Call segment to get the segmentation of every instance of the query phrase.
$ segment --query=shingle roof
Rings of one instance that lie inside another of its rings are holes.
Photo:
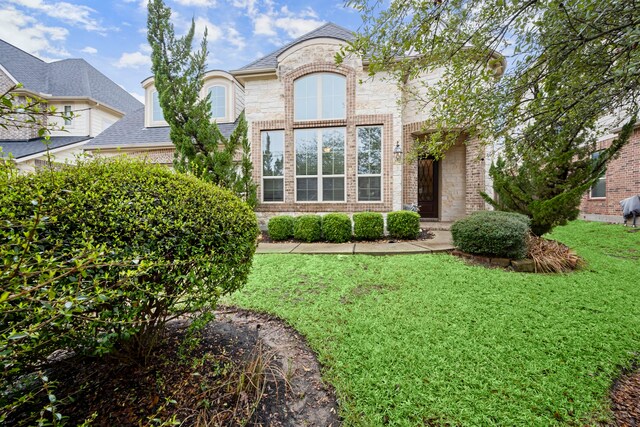
[[[332,38],[345,41],[353,41],[355,36],[353,32],[330,22],[298,38],[275,51],[235,71],[245,71],[254,69],[277,68],[277,56],[289,48],[304,41],[316,38]]]
[[[10,153],[14,157],[12,158],[18,159],[36,154],[43,153],[47,151],[44,138],[41,138],[28,141],[0,141],[0,146],[2,150],[0,153],[0,157],[8,157]],[[59,148],[70,145],[90,139],[88,136],[63,136],[61,137],[51,137],[48,143],[48,147],[50,150]]]
[[[89,149],[104,148],[129,148],[153,146],[172,146],[170,138],[170,129],[168,126],[160,127],[144,127],[144,108],[139,109],[126,115],[120,120],[109,127],[84,147]],[[218,124],[219,129],[225,137],[229,137],[237,125],[237,123],[224,123]]]
[[[83,59],[69,59],[47,63],[0,39],[0,64],[17,80],[22,83],[25,89],[38,93],[49,94],[56,96],[66,96],[89,97],[112,108],[128,113],[140,108],[142,104],[126,91],[92,66]]]

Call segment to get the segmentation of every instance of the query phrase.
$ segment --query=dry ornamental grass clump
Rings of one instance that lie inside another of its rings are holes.
[[[554,240],[550,240],[531,235],[528,239],[528,257],[534,261],[536,272],[545,273],[558,273],[572,271],[583,266],[585,262],[578,255],[565,245]]]

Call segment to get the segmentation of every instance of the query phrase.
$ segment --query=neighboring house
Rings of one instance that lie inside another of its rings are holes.
[[[609,162],[606,172],[582,199],[580,218],[588,220],[620,223],[623,222],[620,201],[631,196],[640,194],[640,123],[638,123],[628,143],[620,151],[617,157]],[[610,135],[604,136],[598,144],[600,150],[608,147],[619,129],[612,131]],[[597,156],[598,152],[592,155]]]
[[[82,59],[69,59],[47,63],[29,54],[10,44],[0,40],[0,91],[5,92],[18,83],[23,84],[14,93],[22,97],[36,97],[42,99],[61,112],[73,112],[74,118],[64,123],[55,123],[56,118],[47,117],[47,124],[51,125],[64,126],[65,131],[53,131],[46,146],[44,139],[39,137],[37,128],[14,127],[10,119],[6,119],[7,129],[0,128],[0,138],[1,156],[11,156],[20,170],[30,171],[50,157],[56,162],[73,161],[74,155],[83,152],[81,147],[104,130],[128,114],[143,107],[141,103],[119,86]]]
[[[417,80],[410,80],[401,86],[381,73],[370,79],[365,61],[350,56],[338,67],[334,61],[335,55],[346,42],[352,40],[353,33],[330,22],[240,69],[231,72],[213,71],[206,74],[202,94],[211,93],[212,119],[217,121],[226,135],[230,133],[239,114],[244,109],[249,126],[254,174],[259,196],[258,215],[262,220],[277,214],[374,211],[387,212],[401,209],[407,205],[418,204],[421,217],[433,220],[452,221],[486,207],[479,191],[486,190],[485,148],[477,141],[461,141],[449,150],[440,162],[428,157],[411,163],[401,155],[410,150],[415,140],[421,137],[429,112],[410,100],[408,94],[419,87]],[[146,108],[129,115],[84,146],[87,151],[116,154],[118,149],[146,156],[154,162],[170,163],[173,151],[169,137],[169,129],[163,119],[152,77],[142,82],[146,95]],[[434,74],[420,76],[419,80],[439,78]]]

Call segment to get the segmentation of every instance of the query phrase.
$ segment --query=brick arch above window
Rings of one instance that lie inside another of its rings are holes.
[[[306,64],[293,70],[283,76],[283,80],[285,96],[285,106],[286,128],[297,127],[338,126],[353,122],[355,115],[355,99],[356,73],[355,69],[345,66],[338,66],[333,63],[327,62]],[[327,120],[323,119],[315,120],[295,121],[294,116],[294,83],[298,78],[317,73],[334,73],[346,77],[345,111],[345,119],[331,119]]]

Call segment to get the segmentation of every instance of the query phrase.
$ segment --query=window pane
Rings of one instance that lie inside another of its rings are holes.
[[[317,130],[296,130],[294,134],[295,139],[296,171],[296,175],[318,175],[318,153]]]
[[[226,91],[225,87],[221,86],[214,86],[209,89],[211,105],[211,118],[224,118],[226,115]]]
[[[600,178],[594,185],[591,189],[591,197],[606,197],[606,182],[605,178]]]
[[[344,201],[344,178],[323,178],[323,201]]]
[[[284,131],[271,131],[269,132],[262,132],[262,150],[263,172],[263,176],[283,176],[284,148]]]
[[[317,178],[297,178],[297,201],[318,201],[318,195],[317,186],[318,182]]]
[[[282,178],[278,178],[274,179],[263,179],[263,200],[266,202],[275,202],[284,200],[284,193],[283,189],[284,181]]]
[[[297,79],[294,83],[294,112],[295,120],[307,120],[319,118],[317,108],[317,97],[318,75],[310,75]]]
[[[154,91],[152,97],[152,120],[155,121],[164,121],[163,113],[161,107],[159,103],[159,96],[157,91]]]
[[[381,201],[381,177],[358,177],[358,201]]]
[[[358,174],[381,174],[381,160],[382,148],[381,127],[358,127]]]
[[[322,74],[322,119],[330,119],[345,118],[346,80],[344,76],[328,73],[326,74]]]
[[[65,116],[69,116],[70,115],[72,111],[72,107],[70,106],[64,106],[64,114]],[[71,125],[72,123],[72,119],[67,119],[67,117],[64,121],[64,124],[67,125]]]
[[[344,152],[345,130],[341,128],[339,129],[327,129],[322,132],[322,175],[340,175],[344,174]]]

